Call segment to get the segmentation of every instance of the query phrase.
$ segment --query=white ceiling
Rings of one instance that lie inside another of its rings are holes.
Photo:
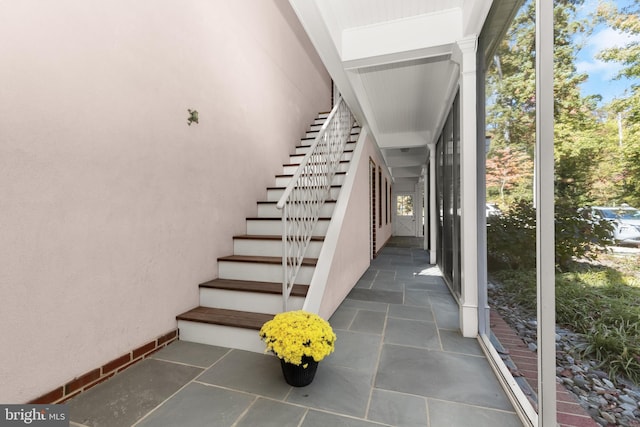
[[[435,142],[458,85],[459,67],[457,42],[478,35],[491,6],[491,0],[289,0],[338,88],[361,124],[369,127],[386,161],[395,183],[417,184],[428,157],[428,144]]]

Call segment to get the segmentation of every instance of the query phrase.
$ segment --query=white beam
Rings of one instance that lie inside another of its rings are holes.
[[[418,166],[416,167],[392,167],[392,172],[394,177],[399,178],[413,178],[420,179],[422,167]]]
[[[418,60],[424,60],[430,62],[436,62],[449,60],[453,51],[454,45],[443,45],[439,46],[399,52],[393,52],[377,56],[369,57],[365,57],[353,60],[343,61],[343,65],[346,70],[359,69],[366,69],[382,65]]]
[[[429,131],[413,132],[380,133],[377,139],[379,145],[382,149],[395,148],[403,148],[422,147],[426,145],[426,142],[432,138],[432,131],[428,130]]]
[[[391,155],[387,154],[386,160],[388,168],[404,168],[417,167],[421,168],[426,162],[427,158],[426,152],[425,155],[415,156],[399,156]]]
[[[462,37],[462,11],[459,7],[435,13],[425,14],[402,19],[347,29],[342,32],[342,61],[350,61],[390,54],[417,50],[444,45],[450,45]]]
[[[457,93],[460,79],[461,67],[461,58],[457,58],[457,62],[452,56],[449,69],[450,69],[448,81],[442,83],[447,87],[445,93],[448,93],[447,100],[442,104],[450,106],[453,102]],[[434,129],[443,129],[449,113],[448,108],[441,108],[435,123]],[[440,133],[431,133],[427,141],[435,143]],[[459,54],[459,50],[457,47],[454,56]]]
[[[491,7],[492,0],[473,0],[471,1],[466,1],[464,5],[463,14],[463,36],[469,36],[475,34],[480,34],[487,16]]]

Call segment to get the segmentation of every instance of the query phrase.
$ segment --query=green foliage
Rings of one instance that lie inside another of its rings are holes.
[[[532,188],[533,162],[530,156],[523,150],[515,150],[508,147],[492,150],[491,155],[487,158],[486,165],[486,180],[487,190],[489,194],[495,193],[500,199],[502,205],[506,205],[514,199],[505,197],[507,192],[513,195],[530,193]]]
[[[619,200],[636,206],[640,205],[640,86],[637,82],[640,76],[640,0],[636,0],[620,7],[612,2],[602,2],[599,6],[596,15],[600,20],[611,28],[629,37],[624,45],[607,48],[600,52],[599,58],[607,62],[613,62],[620,65],[620,70],[615,79],[629,79],[629,87],[623,96],[612,101],[608,108],[610,115],[609,121],[619,120],[619,124],[623,134],[620,142],[620,146],[616,156],[617,166],[617,173],[613,176],[619,196]]]
[[[487,247],[489,264],[490,268],[498,268],[525,269],[534,268],[536,264],[536,213],[531,202],[521,200],[509,206],[508,210],[501,215],[488,218]],[[555,259],[557,268],[563,270],[569,267],[574,259],[581,258],[593,259],[611,243],[611,226],[607,221],[597,222],[592,220],[586,212],[579,212],[576,208],[564,203],[557,203],[555,211]]]
[[[634,36],[640,35],[640,0],[636,0],[621,8],[612,3],[601,3],[597,12],[598,17],[613,29],[629,36],[627,43],[623,46],[616,46],[605,49],[599,54],[600,59],[609,62],[616,62],[622,66],[616,78],[627,78],[632,79],[640,77],[640,39]],[[630,123],[640,123],[640,110],[636,107],[640,106],[640,85],[636,84],[631,86],[629,93],[622,99],[617,100],[614,104],[618,111],[628,111]]]
[[[585,356],[595,358],[614,380],[619,374],[637,383],[640,383],[640,283],[632,277],[624,275],[612,268],[591,266],[587,269],[575,268],[580,271],[556,274],[556,320],[558,324],[568,327],[575,332],[583,335],[586,341],[578,350]],[[531,315],[535,315],[536,307],[536,273],[534,269],[513,271],[503,270],[492,273],[492,278],[501,284],[514,301]]]
[[[607,206],[617,205],[622,202],[625,194],[624,185],[624,170],[622,153],[619,147],[618,126],[615,116],[602,111],[602,123],[598,130],[593,133],[593,138],[599,141],[600,152],[594,156],[594,167],[590,190],[589,188],[588,197],[590,201],[584,204]]]
[[[591,124],[585,124],[581,129],[579,123],[564,123],[555,124],[555,134],[556,142],[554,146],[555,168],[555,189],[556,197],[579,206],[591,204],[590,194],[593,183],[598,176],[595,171],[601,163],[603,150],[601,138]]]
[[[522,308],[532,316],[535,316],[536,310],[536,272],[532,269],[512,270],[506,269],[504,270],[496,270],[491,272],[491,278],[500,284],[518,306]]]
[[[554,130],[556,194],[561,199],[571,200],[576,206],[590,203],[589,195],[592,182],[598,176],[594,173],[602,150],[600,138],[595,135],[599,125],[593,112],[596,108],[598,96],[581,96],[580,86],[587,78],[586,74],[577,72],[575,65],[577,53],[580,47],[575,41],[576,35],[590,31],[587,20],[578,20],[576,11],[583,1],[556,0],[554,11],[554,101],[554,115],[556,124]],[[487,126],[495,148],[489,154],[487,162],[487,182],[491,183],[492,164],[501,162],[500,154],[502,150],[511,148],[514,152],[524,152],[532,160],[535,140],[535,2],[527,1],[514,20],[504,41],[498,49],[493,66],[489,69],[487,87],[491,95],[487,110]],[[526,180],[526,174],[510,178],[519,185],[499,189],[489,188],[489,195],[499,194],[503,203],[524,195],[523,189],[531,190],[531,182]],[[513,170],[513,174],[522,174],[522,170]]]
[[[536,249],[536,219],[532,204],[527,201],[521,200],[510,205],[508,210],[501,215],[487,218],[487,249],[489,266],[495,268],[525,269],[535,267],[536,263],[535,253]]]
[[[571,266],[573,261],[577,259],[585,259],[592,260],[596,258],[598,254],[606,250],[607,246],[612,244],[612,224],[605,220],[597,221],[592,218],[588,211],[578,209],[565,201],[557,200],[555,207],[555,256],[556,264],[559,270],[565,270]]]
[[[620,202],[625,202],[633,206],[640,206],[640,130],[634,134],[630,135],[623,145],[622,152],[621,168],[622,184],[623,193],[620,198]]]
[[[495,57],[493,66],[489,70],[487,87],[493,98],[487,109],[488,124],[497,145],[513,145],[527,149],[532,153],[535,136],[535,1],[527,1],[515,18]],[[576,71],[575,60],[579,47],[574,41],[574,35],[588,30],[586,20],[577,20],[575,11],[584,1],[556,0],[554,11],[554,100],[554,115],[557,122],[569,125],[574,130],[581,130],[594,124],[592,113],[596,100],[591,97],[582,97],[580,93],[580,84],[586,80],[587,75]]]
[[[594,357],[600,362],[600,366],[607,370],[610,377],[614,379],[619,376],[625,376],[636,384],[640,382],[640,342],[637,341],[640,334],[640,327],[636,324],[621,324],[617,327],[613,326],[608,326],[603,323],[599,323],[587,333],[588,343],[582,349],[583,353]]]
[[[584,335],[587,341],[586,345],[580,349],[584,355],[595,357],[614,379],[618,375],[623,375],[636,383],[640,381],[640,317],[640,289],[636,280],[622,275],[618,271],[608,268],[600,268],[581,273],[570,273],[558,276],[556,280],[557,322],[566,325],[570,325],[573,330]]]

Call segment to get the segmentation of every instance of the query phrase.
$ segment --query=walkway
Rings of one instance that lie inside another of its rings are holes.
[[[475,339],[463,339],[458,331],[457,305],[449,293],[436,267],[427,264],[425,251],[418,247],[421,239],[393,238],[381,252],[330,320],[338,338],[335,353],[320,363],[314,382],[305,388],[292,388],[283,381],[278,360],[273,356],[177,341],[112,378],[69,401],[72,426],[225,426],[294,427],[443,426],[506,427],[522,426]]]

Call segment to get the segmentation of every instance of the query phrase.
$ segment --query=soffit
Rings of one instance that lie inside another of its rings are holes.
[[[294,8],[338,88],[361,124],[368,126],[388,166],[393,179],[417,183],[428,158],[428,144],[435,142],[457,89],[460,72],[458,42],[478,35],[493,2],[489,0],[289,0]]]

